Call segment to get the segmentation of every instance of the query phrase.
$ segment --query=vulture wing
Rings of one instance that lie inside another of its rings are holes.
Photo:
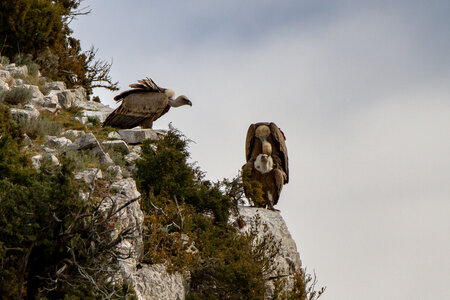
[[[246,139],[246,150],[245,148],[246,161],[248,161],[251,159],[254,146],[255,142],[255,132],[256,128],[255,124],[251,124],[248,129]]]
[[[159,93],[163,93],[167,90],[164,88],[162,88],[156,85],[152,79],[147,77],[146,79],[138,80],[138,83],[135,83],[128,85],[133,89],[125,91],[114,97],[114,100],[118,102],[127,97],[128,95],[136,93],[143,93],[150,92]]]
[[[123,100],[121,105],[108,116],[103,125],[107,125],[120,128],[132,128],[139,125],[143,120],[148,119],[154,121],[160,117],[170,109],[169,98],[163,93],[146,91],[144,92],[134,92],[127,95]]]
[[[271,134],[274,140],[277,144],[277,148],[279,152],[278,154],[281,161],[281,169],[285,172],[286,176],[286,180],[285,183],[286,185],[289,181],[289,176],[288,159],[288,155],[287,151],[286,142],[285,144],[286,139],[284,134],[278,126],[274,123],[270,123]]]

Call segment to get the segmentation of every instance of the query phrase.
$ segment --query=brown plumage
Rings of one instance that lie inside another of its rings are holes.
[[[252,181],[258,182],[262,185],[263,199],[264,203],[254,203],[255,205],[267,207],[274,210],[273,206],[277,204],[284,184],[288,183],[288,157],[284,133],[277,127],[275,123],[263,122],[250,125],[247,132],[246,143],[246,159],[247,163],[243,166],[244,191],[247,198],[254,202],[258,201],[256,196],[250,187]]]
[[[269,172],[264,174],[260,172],[255,168],[253,164],[248,163],[243,166],[243,170],[244,174],[248,174],[250,180],[253,180],[261,183],[262,187],[264,204],[262,205],[258,205],[258,203],[254,203],[258,206],[262,206],[273,209],[273,206],[277,204],[286,178],[285,173],[279,168],[274,168]],[[253,202],[253,195],[250,195],[247,189],[243,188],[247,198],[250,198]]]
[[[285,143],[286,139],[284,134],[276,124],[272,122],[258,122],[260,123],[251,124],[248,129],[247,134],[245,151],[246,161],[254,161],[258,155],[262,153],[271,155],[275,166],[281,169],[286,175],[285,185],[289,180],[289,176],[288,157],[287,148]],[[266,153],[268,148],[271,148],[271,153]],[[270,147],[265,144],[270,144]],[[264,141],[268,143],[263,143]]]
[[[132,128],[139,125],[143,128],[152,128],[153,122],[169,111],[170,107],[178,107],[184,105],[188,105],[192,106],[192,102],[185,96],[180,96],[173,100],[174,94],[172,90],[159,87],[149,78],[141,80],[138,80],[138,83],[130,84],[131,89],[121,93],[113,98],[118,102],[122,101],[121,105],[112,112],[104,121],[103,126],[110,126],[120,128]]]

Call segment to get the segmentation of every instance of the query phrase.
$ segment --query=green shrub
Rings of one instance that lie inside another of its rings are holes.
[[[189,156],[187,149],[187,140],[178,130],[170,130],[163,139],[155,141],[145,140],[142,147],[142,159],[136,162],[137,172],[137,183],[142,192],[146,195],[154,194],[157,197],[161,196],[171,199],[176,196],[182,201],[193,206],[197,212],[205,212],[212,213],[217,223],[224,223],[228,220],[229,212],[232,202],[229,198],[222,194],[219,188],[207,181],[196,180],[196,174],[193,166],[186,163]],[[144,203],[144,209],[150,207]]]
[[[53,136],[58,136],[62,132],[63,128],[60,124],[54,122],[45,117],[41,116],[39,118],[25,119],[20,119],[19,123],[23,126],[25,133],[32,139],[43,139],[46,135]]]
[[[0,94],[0,101],[4,102],[11,105],[15,105],[24,104],[28,103],[31,100],[32,96],[32,90],[24,87],[14,87],[8,91],[1,91]]]
[[[0,105],[0,281],[0,295],[5,299],[96,299],[107,298],[126,299],[131,292],[126,286],[112,285],[110,275],[117,271],[117,254],[114,246],[122,240],[125,229],[114,239],[110,234],[110,227],[114,220],[114,212],[106,213],[102,212],[93,200],[85,201],[80,198],[79,191],[81,187],[73,179],[73,161],[61,158],[62,166],[44,167],[38,172],[30,167],[29,159],[21,149],[23,134],[21,126],[12,121],[8,107]]]

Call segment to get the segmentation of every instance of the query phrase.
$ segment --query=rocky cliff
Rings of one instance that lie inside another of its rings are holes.
[[[71,110],[75,112],[63,123],[80,124],[79,129],[65,127],[50,134],[46,131],[45,138],[32,140],[27,136],[25,145],[32,154],[32,165],[37,169],[44,163],[59,164],[60,156],[73,152],[79,153],[79,159],[91,155],[99,160],[97,166],[93,165],[77,170],[75,178],[90,185],[103,178],[108,178],[110,195],[102,203],[102,208],[106,211],[112,207],[124,207],[119,211],[112,235],[116,234],[125,228],[131,229],[128,235],[117,247],[128,258],[119,260],[120,272],[113,277],[115,281],[129,283],[133,288],[138,299],[184,299],[189,287],[190,278],[189,273],[169,273],[164,264],[142,264],[143,248],[143,227],[144,215],[138,201],[140,194],[136,187],[136,183],[132,176],[135,168],[134,163],[140,156],[141,148],[139,144],[146,139],[157,139],[164,135],[164,131],[145,129],[136,129],[113,131],[106,134],[94,132],[93,125],[103,122],[112,109],[100,103],[88,101],[85,92],[82,88],[66,89],[64,83],[40,80],[41,86],[33,85],[21,79],[27,77],[27,70],[25,66],[16,66],[12,64],[5,66],[0,65],[0,91],[6,92],[19,88],[25,88],[31,91],[31,98],[25,103],[12,105],[10,110],[15,120],[38,120],[42,114],[50,115],[54,118],[61,116],[63,111]],[[248,232],[251,228],[255,228],[260,236],[271,235],[279,246],[278,254],[274,257],[275,269],[265,276],[266,286],[266,298],[271,298],[277,279],[282,279],[286,289],[292,288],[294,273],[300,270],[301,262],[296,246],[280,213],[264,209],[240,206],[235,214],[230,217],[229,223],[235,223],[239,219],[242,233]],[[89,192],[80,193],[86,200],[90,197]]]

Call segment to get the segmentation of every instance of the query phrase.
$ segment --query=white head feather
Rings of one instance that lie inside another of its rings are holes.
[[[259,154],[256,159],[254,163],[254,168],[255,166],[256,170],[263,174],[270,172],[273,168],[273,161],[272,157],[265,154]]]

